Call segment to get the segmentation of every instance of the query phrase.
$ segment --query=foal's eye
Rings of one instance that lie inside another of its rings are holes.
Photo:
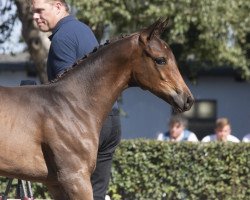
[[[165,65],[167,63],[165,58],[163,57],[158,57],[160,58],[155,58],[154,61],[156,64],[161,65]]]

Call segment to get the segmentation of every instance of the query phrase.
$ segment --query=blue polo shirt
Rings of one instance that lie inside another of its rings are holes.
[[[61,73],[67,68],[72,66],[76,61],[80,59],[85,55],[93,51],[93,49],[99,45],[96,38],[90,28],[85,24],[81,22],[74,17],[69,15],[59,21],[54,29],[53,28],[52,34],[49,38],[51,41],[51,45],[49,51],[47,63],[47,72],[49,81],[55,79],[57,75]]]

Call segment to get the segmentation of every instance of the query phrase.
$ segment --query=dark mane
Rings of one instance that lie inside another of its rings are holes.
[[[96,52],[103,47],[109,45],[109,44],[117,41],[124,38],[130,36],[128,35],[123,35],[122,33],[122,35],[116,38],[112,38],[111,40],[105,40],[107,41],[103,44],[99,45],[99,46],[94,48],[93,51],[86,55],[85,55],[74,63],[73,65],[67,68],[61,73],[56,76],[56,78],[50,81],[49,84],[54,83],[61,79],[63,77],[70,71],[74,68],[80,65],[85,59],[89,57],[89,55],[90,55]]]

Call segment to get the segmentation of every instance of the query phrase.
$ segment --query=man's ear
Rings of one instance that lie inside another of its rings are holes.
[[[61,12],[64,8],[63,9],[63,5],[60,1],[56,1],[55,0],[54,5],[56,9],[56,14],[62,13]]]

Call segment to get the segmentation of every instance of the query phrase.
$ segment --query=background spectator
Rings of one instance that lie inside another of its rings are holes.
[[[215,134],[213,134],[206,136],[202,139],[202,142],[218,141],[222,141],[224,142],[228,141],[233,142],[240,142],[240,140],[236,137],[232,135],[231,134],[231,126],[229,120],[226,118],[218,118],[215,125]]]
[[[242,140],[244,142],[250,142],[250,133],[246,135],[245,135]]]
[[[186,129],[187,125],[187,120],[179,115],[176,115],[172,116],[169,122],[169,131],[168,131],[164,133],[159,133],[157,140],[166,141],[191,141],[195,142],[198,141],[197,136],[192,132]]]

